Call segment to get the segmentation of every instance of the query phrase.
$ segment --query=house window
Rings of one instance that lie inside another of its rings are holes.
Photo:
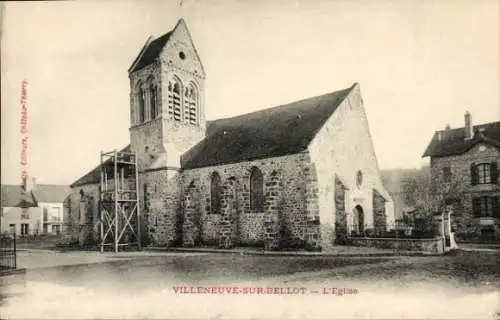
[[[181,85],[180,81],[176,79],[169,80],[168,91],[168,117],[177,121],[181,121],[181,115],[182,117],[181,110]]]
[[[445,168],[444,166],[442,170],[443,180],[446,182],[450,182],[451,180],[451,167],[447,166]]]
[[[21,224],[21,235],[28,235],[29,233],[29,224],[23,224],[25,223]]]
[[[479,197],[473,199],[473,213],[474,217],[492,217],[493,215],[493,198],[491,197]]]
[[[250,210],[254,212],[264,212],[264,200],[263,181],[263,177],[262,173],[258,168],[254,167],[251,172],[250,179]]]
[[[211,187],[210,208],[210,213],[215,214],[220,214],[221,206],[221,180],[219,175],[216,171],[212,174],[211,183]]]
[[[185,90],[185,99],[184,112],[185,122],[188,123],[193,124],[197,124],[197,118],[198,100],[198,96],[197,91],[195,86],[191,83]]]
[[[15,224],[9,224],[9,230],[11,234],[15,234],[16,232],[16,228]]]
[[[480,184],[489,184],[493,183],[494,184],[498,183],[498,171],[496,161],[491,163],[487,163],[473,164],[471,166],[471,181],[473,185]]]

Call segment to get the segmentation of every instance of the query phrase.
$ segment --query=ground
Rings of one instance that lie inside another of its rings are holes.
[[[498,309],[500,265],[500,251],[460,251],[452,255],[431,257],[277,256],[201,253],[163,252],[132,252],[100,254],[96,252],[64,252],[36,251],[21,251],[19,261],[28,268],[26,274],[0,277],[2,316],[9,318],[96,318],[138,317],[189,318],[211,318],[219,316],[223,318],[366,318],[373,317],[396,318],[492,318]],[[256,294],[206,294],[186,293],[200,286],[226,286],[242,288],[284,288],[283,294]],[[286,294],[286,290],[295,290],[295,294]],[[341,296],[342,290],[333,288],[347,288]],[[74,264],[65,267],[60,264]]]

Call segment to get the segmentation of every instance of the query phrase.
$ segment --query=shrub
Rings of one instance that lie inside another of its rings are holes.
[[[335,243],[337,244],[344,245],[348,243],[347,232],[347,230],[345,226],[337,222],[335,222],[335,238],[336,236]]]
[[[61,248],[67,249],[70,248],[75,248],[79,246],[79,241],[77,237],[75,236],[65,236],[56,243],[56,247]]]

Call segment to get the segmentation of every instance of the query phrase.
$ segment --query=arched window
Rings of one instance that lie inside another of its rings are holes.
[[[250,177],[250,210],[253,212],[264,212],[264,202],[263,177],[262,173],[258,168],[254,167],[251,172]]]
[[[185,122],[188,123],[193,124],[197,124],[197,118],[198,100],[198,96],[196,88],[191,82],[186,88],[185,90],[184,111]]]
[[[142,85],[140,82],[138,85],[138,97],[137,95],[138,101],[138,117],[139,123],[143,123],[145,120],[145,93],[142,87]]]
[[[211,187],[210,208],[210,213],[213,214],[220,214],[221,206],[221,180],[219,175],[216,171],[212,175],[210,189]]]
[[[158,115],[157,104],[158,99],[157,98],[157,93],[156,86],[153,84],[151,84],[149,88],[149,93],[150,115],[150,119],[155,119],[157,116]]]
[[[176,121],[181,121],[181,84],[179,80],[174,78],[169,81],[168,90],[168,114],[169,118],[173,119]]]

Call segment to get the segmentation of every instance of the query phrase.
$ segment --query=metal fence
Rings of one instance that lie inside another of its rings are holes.
[[[12,236],[0,236],[0,270],[15,269],[17,268],[17,261],[16,240],[16,236],[15,234]]]
[[[433,238],[439,234],[437,227],[432,221],[418,221],[418,222],[410,224],[395,223],[382,226],[351,224],[346,225],[345,235],[348,237],[377,237],[400,238]]]

